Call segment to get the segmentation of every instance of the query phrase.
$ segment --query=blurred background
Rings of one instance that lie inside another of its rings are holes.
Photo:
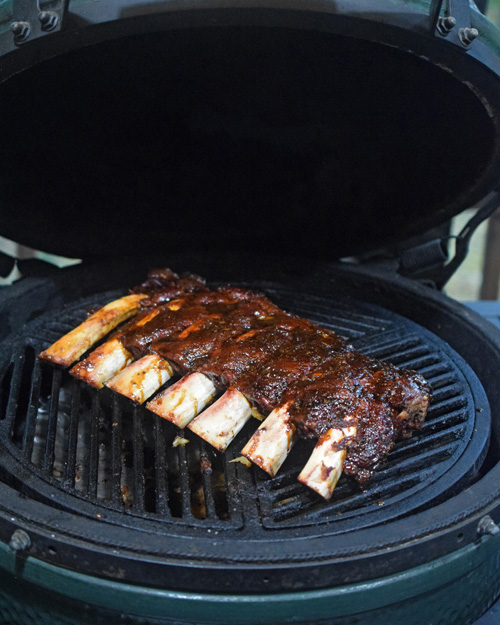
[[[493,21],[496,25],[500,24],[500,0],[488,0],[486,10],[486,14],[492,22]]]
[[[461,301],[490,300],[500,300],[500,209],[495,214],[478,228],[472,237],[468,254],[465,260],[448,283],[445,290],[452,297]],[[500,27],[500,0],[486,0],[485,12],[488,18]],[[457,235],[473,215],[475,211],[471,209],[456,217],[451,224],[451,236]]]

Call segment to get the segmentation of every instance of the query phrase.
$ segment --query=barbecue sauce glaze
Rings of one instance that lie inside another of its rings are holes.
[[[262,294],[240,288],[225,286],[210,291],[202,278],[189,274],[179,277],[168,269],[151,271],[147,281],[134,291],[148,296],[142,303],[144,318],[152,317],[139,327],[132,323],[121,330],[118,337],[126,349],[137,357],[155,353],[168,360],[179,373],[198,371],[208,376],[222,389],[231,387],[241,392],[262,411],[269,411],[286,402],[299,436],[306,438],[320,438],[329,429],[356,425],[356,435],[338,444],[348,450],[343,470],[363,483],[383,460],[396,440],[421,427],[428,407],[430,392],[428,383],[416,372],[397,368],[359,353],[342,337],[309,321],[282,311]]]

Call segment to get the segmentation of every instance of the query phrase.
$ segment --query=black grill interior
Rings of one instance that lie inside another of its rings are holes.
[[[388,521],[442,500],[476,478],[487,449],[489,434],[489,414],[483,407],[482,387],[465,362],[437,337],[412,322],[377,307],[345,298],[305,295],[274,285],[252,285],[262,287],[270,298],[285,309],[316,321],[349,338],[362,352],[420,372],[433,384],[434,396],[424,429],[408,440],[399,442],[366,488],[362,489],[352,480],[342,477],[331,501],[327,503],[295,480],[313,447],[312,441],[298,441],[277,477],[272,479],[259,469],[233,462],[257,425],[255,421],[246,426],[225,454],[220,454],[188,430],[180,434],[190,442],[174,447],[179,432],[173,425],[106,389],[99,392],[74,379],[67,373],[37,359],[37,353],[80,322],[88,309],[103,304],[120,294],[114,291],[82,300],[60,312],[47,314],[25,326],[25,330],[1,351],[0,440],[8,454],[3,454],[2,476],[29,496],[82,514],[108,518],[111,513],[115,522],[142,527],[154,521],[155,531],[193,526],[209,531],[265,532],[316,526],[328,522],[328,531],[336,533]]]
[[[449,219],[459,207],[472,205],[476,198],[466,199],[495,158],[494,98],[483,99],[463,80],[420,55],[354,37],[324,32],[333,16],[316,14],[322,26],[309,30],[311,14],[300,10],[300,29],[282,27],[288,14],[281,10],[281,27],[251,26],[214,27],[205,13],[200,26],[109,40],[47,60],[3,83],[0,89],[0,154],[5,162],[0,174],[0,188],[4,209],[0,215],[1,234],[39,249],[77,258],[148,254],[153,250],[248,250],[248,240],[260,241],[260,248],[290,255],[291,250],[330,260],[380,246],[395,245]],[[37,106],[26,96],[37,93]],[[55,222],[59,225],[53,232],[46,224]]]

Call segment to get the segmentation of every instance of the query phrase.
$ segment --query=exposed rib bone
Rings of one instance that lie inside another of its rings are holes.
[[[167,381],[173,376],[173,370],[169,363],[156,354],[150,354],[132,363],[109,380],[104,384],[111,389],[119,393],[138,403],[142,403],[147,399]]]
[[[357,429],[354,425],[340,429],[329,429],[318,441],[308,461],[302,470],[298,478],[299,481],[313,490],[327,500],[331,497],[342,471],[346,453],[346,449],[339,449],[339,443],[347,437],[352,437],[356,435]]]
[[[229,389],[213,404],[191,421],[188,427],[207,442],[213,446],[219,451],[225,451],[227,447],[249,419],[252,415],[252,408],[250,404],[243,394],[233,389]]]
[[[129,364],[133,360],[133,356],[126,350],[118,339],[111,339],[103,344],[91,353],[88,358],[76,364],[70,371],[71,375],[97,388],[102,388],[105,382]]]
[[[210,402],[216,391],[211,381],[203,374],[195,373],[185,377],[149,403],[148,408],[182,428],[189,424],[189,428],[219,451],[224,451],[251,416],[253,409],[243,394],[233,389],[228,390],[218,401],[202,412],[205,405]],[[295,427],[291,424],[286,405],[273,411],[245,447],[241,453],[272,476],[277,473],[292,447],[295,440]],[[297,479],[326,499],[330,498],[341,474],[346,453],[345,449],[338,449],[338,443],[345,437],[356,436],[356,426],[340,429],[331,429],[319,440],[311,456]],[[137,402],[142,403],[172,376],[172,370],[168,362],[155,355],[149,355],[134,363],[108,382],[107,386]],[[122,346],[118,339],[113,339],[94,351],[89,358],[73,368],[72,372],[79,371],[78,377],[96,385],[98,375],[102,374],[103,381],[107,380],[106,372],[113,368],[113,363],[121,358],[123,362],[131,356]],[[85,375],[91,369],[92,381],[86,380]],[[91,359],[94,367],[84,366]],[[99,356],[104,368],[99,370]]]
[[[256,464],[270,475],[274,477],[286,458],[296,439],[296,429],[288,412],[288,403],[274,409],[254,434],[240,453],[255,464]]]
[[[119,330],[112,338],[90,353],[86,359],[76,364],[70,371],[73,376],[97,388],[102,388],[105,382],[111,378],[129,364],[133,359],[133,355],[127,350],[123,346],[120,339],[124,332]],[[159,313],[158,308],[143,316],[139,315],[139,320],[134,320],[124,327],[126,332],[141,327],[147,323]]]
[[[40,354],[40,357],[51,362],[67,367],[74,363],[85,352],[94,344],[122,322],[136,314],[139,309],[139,303],[146,296],[141,294],[132,294],[111,302],[89,317],[81,324],[57,341],[46,350]]]
[[[153,399],[146,406],[149,410],[170,421],[180,428],[186,427],[190,421],[210,403],[215,396],[217,391],[216,387],[208,377],[201,373],[194,373],[184,377],[170,387],[166,389]]]

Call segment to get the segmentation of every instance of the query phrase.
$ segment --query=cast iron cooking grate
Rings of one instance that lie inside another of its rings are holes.
[[[326,502],[295,480],[314,444],[309,441],[298,441],[277,477],[271,479],[256,467],[250,469],[236,462],[240,450],[258,424],[249,422],[224,455],[217,452],[191,432],[183,432],[188,444],[175,446],[179,432],[172,424],[106,389],[98,391],[72,378],[68,373],[36,358],[39,352],[82,320],[87,310],[119,296],[115,291],[80,301],[59,313],[47,314],[28,324],[22,334],[5,345],[0,353],[0,441],[7,452],[0,461],[1,476],[29,496],[84,514],[119,513],[125,524],[147,519],[162,523],[198,526],[216,529],[239,529],[256,519],[265,528],[313,526],[328,521],[333,532],[378,523],[443,499],[475,478],[487,450],[490,414],[476,406],[485,404],[481,385],[466,363],[440,339],[410,321],[379,308],[345,298],[305,295],[272,285],[257,285],[282,307],[328,327],[350,339],[360,351],[422,373],[433,386],[434,396],[424,428],[410,439],[399,442],[365,489],[343,476],[330,502]]]

